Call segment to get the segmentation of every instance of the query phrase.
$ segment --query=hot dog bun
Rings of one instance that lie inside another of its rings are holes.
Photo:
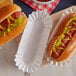
[[[10,15],[17,11],[21,11],[21,8],[15,4],[11,4],[11,5],[6,6],[0,9],[0,22],[1,22]]]
[[[61,22],[57,28],[54,35],[53,36],[51,40],[48,44],[47,49],[48,56],[51,57],[52,51],[51,51],[53,47],[53,43],[55,42],[59,35],[61,35],[68,23],[71,18],[75,15],[76,15],[75,13],[73,13],[71,14],[66,16]],[[71,56],[74,51],[75,53],[76,45],[76,35],[74,35],[72,39],[71,39],[69,43],[64,50],[60,57],[53,60],[60,62],[60,61],[64,61],[65,60]]]
[[[13,4],[13,0],[0,0],[0,8],[2,8],[10,4]]]
[[[27,21],[27,19],[26,15],[24,17],[25,19],[24,23],[18,26],[11,31],[4,35],[0,36],[0,46],[4,44],[10,40],[14,38],[21,33],[24,29],[26,25]],[[5,19],[12,14],[17,11],[21,11],[21,8],[15,4],[11,4],[11,5],[6,6],[0,9],[0,14],[1,14],[0,18],[0,22],[1,22]],[[6,12],[5,13],[5,11],[6,11]]]

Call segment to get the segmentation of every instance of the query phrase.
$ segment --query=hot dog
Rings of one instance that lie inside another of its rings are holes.
[[[24,29],[27,22],[27,17],[26,16],[22,11],[21,13],[21,8],[15,4],[12,4],[8,5],[0,9],[0,46],[4,44],[10,40],[14,38],[21,33]]]
[[[48,42],[47,51],[48,56],[54,60],[55,61],[59,62],[63,61],[67,59],[75,52],[76,48],[76,14],[74,13],[73,13],[69,15],[64,18],[57,28],[55,33],[52,37],[49,43]]]

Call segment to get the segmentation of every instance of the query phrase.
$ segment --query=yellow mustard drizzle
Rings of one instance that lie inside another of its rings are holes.
[[[4,26],[3,28],[0,24],[0,29],[4,30]]]
[[[11,16],[8,17],[8,18],[13,21],[15,21],[15,19]]]

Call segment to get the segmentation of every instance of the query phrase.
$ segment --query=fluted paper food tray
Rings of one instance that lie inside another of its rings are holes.
[[[44,11],[37,11],[35,12],[34,12],[30,15],[29,16],[28,22],[24,31],[19,45],[16,56],[15,57],[16,66],[18,66],[18,68],[24,72],[30,72],[28,73],[33,72],[37,70],[38,70],[38,69],[40,66],[42,62],[43,57],[47,43],[49,34],[52,27],[52,21],[50,16],[49,15],[49,14]]]
[[[76,8],[72,7],[73,8],[66,9],[62,14],[60,19],[59,20],[59,21],[53,31],[48,41],[48,44],[49,42],[56,31],[56,30],[58,26],[61,22],[67,15],[72,13],[76,13]],[[54,65],[58,66],[62,66],[66,64],[69,64],[71,60],[71,58],[69,58],[62,62],[56,62],[52,60],[52,59],[48,57],[46,51],[45,54],[45,60],[46,58],[45,62],[48,62],[49,64],[49,62]]]

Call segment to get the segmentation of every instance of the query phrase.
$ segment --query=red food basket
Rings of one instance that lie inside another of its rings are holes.
[[[39,11],[44,10],[45,10],[49,13],[51,13],[53,11],[60,1],[61,0],[53,0],[46,2],[42,2],[35,0],[21,0],[30,6],[35,10],[41,10]]]

